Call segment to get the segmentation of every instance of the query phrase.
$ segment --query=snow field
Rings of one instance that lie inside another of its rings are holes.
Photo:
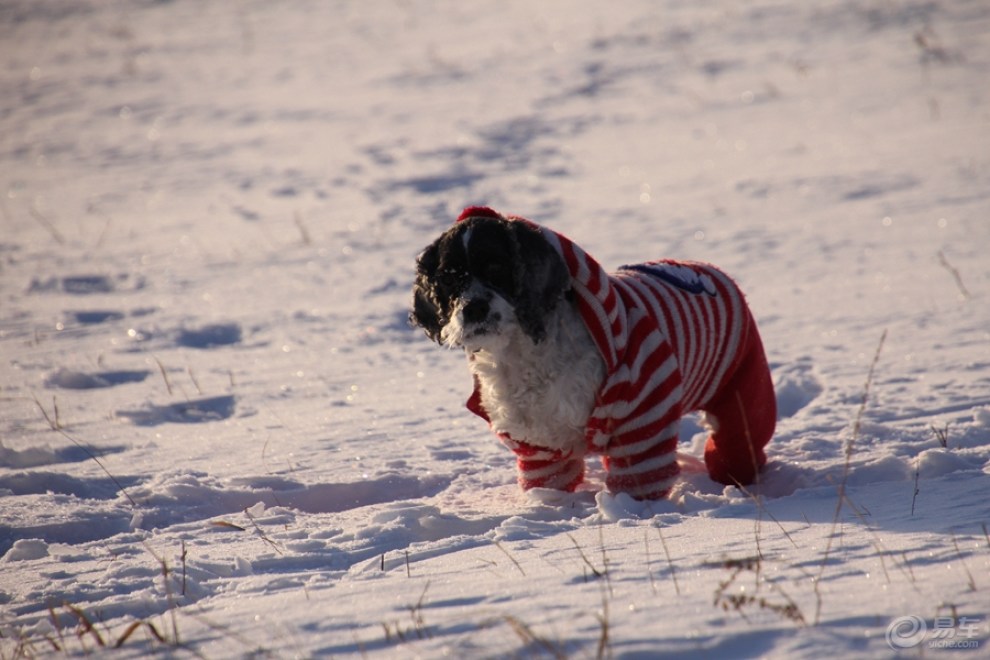
[[[990,201],[990,12],[982,2],[660,3],[324,3],[76,2],[6,1],[0,14],[0,375],[0,658],[66,654],[349,657],[909,657],[950,653],[932,642],[988,643],[990,404],[989,224]],[[469,203],[528,216],[570,236],[607,266],[667,256],[711,261],[738,278],[757,317],[773,368],[781,417],[762,481],[746,492],[713,484],[697,463],[705,436],[696,419],[685,419],[680,454],[685,473],[669,500],[646,504],[602,493],[600,467],[577,494],[517,491],[511,457],[463,406],[471,383],[461,355],[438,348],[405,323],[415,256]],[[895,623],[916,616],[926,628],[914,636]]]

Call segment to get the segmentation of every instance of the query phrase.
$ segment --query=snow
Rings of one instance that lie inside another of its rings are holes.
[[[11,0],[0,9],[0,414],[0,657],[103,652],[118,656],[531,657],[850,657],[987,652],[990,634],[990,225],[990,8],[983,2],[590,2],[193,2]],[[471,203],[520,214],[567,234],[608,267],[662,257],[710,260],[738,278],[756,314],[772,364],[781,416],[760,483],[745,491],[712,483],[697,460],[705,437],[697,419],[685,419],[679,456],[685,471],[668,501],[645,503],[603,492],[600,467],[576,494],[517,490],[512,457],[463,405],[472,385],[462,355],[439,348],[406,323],[415,256]]]

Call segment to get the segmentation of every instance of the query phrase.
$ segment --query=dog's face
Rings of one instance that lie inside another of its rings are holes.
[[[519,330],[537,344],[546,336],[545,319],[570,289],[570,277],[562,258],[535,227],[523,222],[495,217],[475,216],[457,223],[423,251],[418,259],[411,321],[423,328],[429,337],[440,344],[462,347],[470,351],[485,349],[496,351],[507,342],[511,333]]]

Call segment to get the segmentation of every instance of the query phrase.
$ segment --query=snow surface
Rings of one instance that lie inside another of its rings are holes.
[[[990,5],[983,1],[712,2],[421,2],[4,0],[0,19],[0,657],[93,652],[218,657],[873,657],[987,653],[990,633],[990,148]],[[471,384],[462,356],[433,345],[406,321],[415,256],[467,205],[481,203],[530,217],[570,236],[607,266],[662,257],[707,259],[735,275],[749,295],[772,363],[782,413],[767,469],[749,492],[714,485],[697,465],[704,434],[696,419],[686,419],[682,447],[685,474],[668,501],[645,504],[601,493],[601,468],[578,493],[518,492],[512,457],[463,406]],[[953,640],[978,650],[933,649]]]

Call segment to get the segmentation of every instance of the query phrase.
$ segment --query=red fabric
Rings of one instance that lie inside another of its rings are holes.
[[[517,456],[521,487],[549,487],[572,491],[583,480],[583,452],[601,453],[607,471],[606,484],[611,492],[624,492],[642,500],[665,497],[680,470],[675,458],[679,418],[688,411],[705,410],[716,426],[706,445],[705,460],[710,476],[719,483],[748,485],[767,460],[763,449],[775,431],[776,403],[769,368],[754,320],[737,285],[714,266],[693,262],[660,261],[623,268],[610,276],[597,262],[565,236],[534,224],[560,253],[569,269],[580,314],[606,364],[606,375],[586,427],[586,447],[569,453],[537,447],[494,430]],[[489,422],[476,384],[467,407]],[[487,207],[470,207],[458,219],[480,215],[502,217]],[[510,215],[510,220],[529,221]]]
[[[502,216],[491,208],[483,206],[472,206],[464,209],[458,217],[456,222],[461,222],[471,217],[478,217],[501,218]]]

